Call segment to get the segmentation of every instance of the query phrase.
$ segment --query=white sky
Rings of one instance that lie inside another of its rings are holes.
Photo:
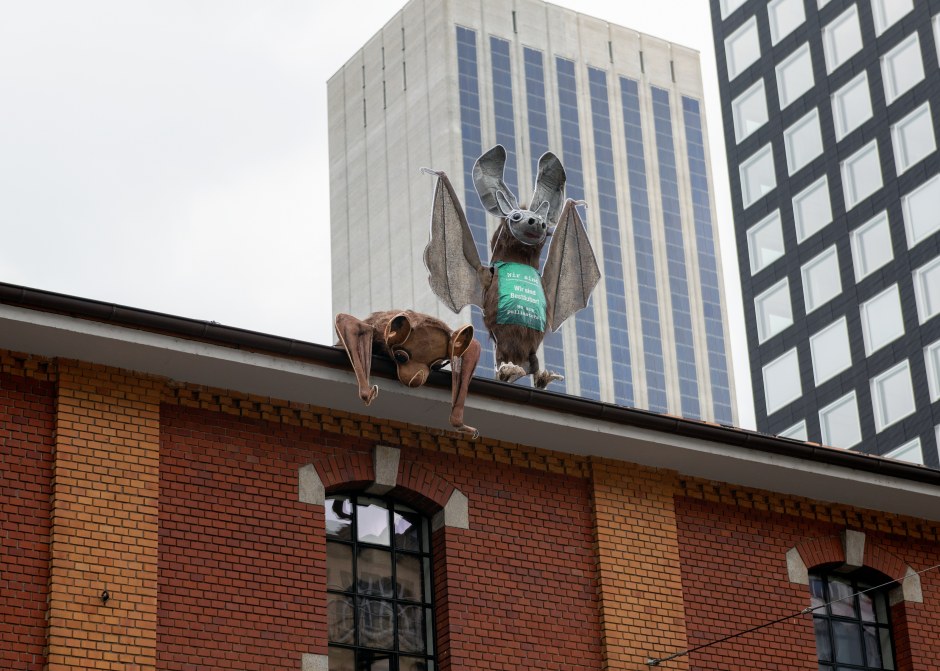
[[[405,3],[399,0],[33,0],[0,0],[0,281],[185,316],[315,342],[332,343],[326,80]],[[754,426],[730,205],[707,0],[557,0],[560,5],[697,49],[701,52],[714,181],[725,271],[742,427]]]

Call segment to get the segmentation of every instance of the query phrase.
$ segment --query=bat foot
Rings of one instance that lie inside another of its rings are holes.
[[[564,380],[564,376],[546,369],[541,371],[533,376],[534,386],[539,389],[544,389],[552,382]]]
[[[359,396],[366,406],[369,406],[377,396],[378,392],[378,387],[374,385],[366,390],[360,390]]]
[[[458,425],[454,425],[455,430],[459,433],[466,436],[471,440],[477,440],[479,437],[479,432],[476,428],[468,426],[464,424],[460,424]]]
[[[499,365],[497,369],[497,379],[504,382],[512,383],[526,375],[526,371],[521,367],[511,362],[506,362]]]

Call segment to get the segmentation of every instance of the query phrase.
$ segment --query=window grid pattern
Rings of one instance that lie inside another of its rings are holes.
[[[549,150],[548,120],[546,108],[545,77],[542,52],[526,47],[523,52],[531,165],[531,175],[537,175],[538,159]],[[554,332],[547,331],[543,343],[544,367],[565,376],[565,367],[563,337],[561,330]]]
[[[875,578],[869,582],[860,580],[854,575],[838,575],[830,573],[819,573],[810,575],[811,605],[814,609],[813,618],[820,671],[876,671],[895,668],[887,589],[870,589],[883,582],[883,578]]]
[[[556,57],[556,71],[558,88],[560,121],[562,145],[562,158],[567,176],[566,188],[568,197],[577,200],[584,200],[584,184],[582,168],[582,153],[578,112],[575,66],[574,62],[560,57]],[[596,335],[593,305],[589,304],[587,308],[578,312],[575,316],[575,325],[579,370],[580,396],[594,400],[600,400],[600,384],[599,380]]]
[[[391,671],[414,671],[434,668],[434,635],[432,562],[428,519],[410,508],[380,499],[361,496],[332,496],[327,499],[325,509],[327,560],[327,628],[329,647],[330,668],[382,668]]]
[[[459,94],[464,184],[464,201],[465,213],[481,260],[488,260],[486,215],[473,185],[472,174],[473,164],[482,153],[481,108],[479,92],[478,63],[476,39],[476,32],[458,25],[456,31]],[[488,338],[479,338],[482,348],[479,364],[482,370],[495,369],[495,354],[492,341]],[[488,333],[483,323],[482,312],[477,306],[471,306],[471,321],[476,334]]]
[[[681,408],[682,416],[695,419],[701,418],[688,282],[686,272],[684,242],[681,219],[677,169],[668,91],[651,86],[652,94],[654,124],[659,164],[661,195],[669,281],[672,305]]]
[[[620,243],[620,233],[608,96],[607,74],[602,69],[588,68],[589,93],[593,125],[595,163],[599,205],[599,214],[604,264],[604,281],[606,290],[614,400],[618,405],[634,405],[634,395],[622,253]]]
[[[715,422],[732,424],[732,412],[731,397],[717,262],[714,245],[715,241],[711,215],[710,194],[705,156],[700,107],[697,100],[683,96],[682,103],[686,137],[695,230],[706,339],[706,343]]]
[[[638,85],[636,81],[621,77],[620,81],[624,123],[624,130],[632,221],[637,282],[649,410],[666,413],[668,409],[664,358],[663,354],[656,272],[644,150]]]

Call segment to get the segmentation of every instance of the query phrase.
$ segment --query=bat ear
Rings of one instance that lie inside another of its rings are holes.
[[[539,166],[535,189],[530,205],[538,203],[541,210],[541,203],[547,202],[549,207],[545,221],[550,225],[556,224],[559,215],[564,202],[564,192],[566,180],[565,171],[559,159],[552,152],[547,152],[539,159]]]
[[[453,332],[451,336],[451,357],[460,357],[466,351],[473,339],[473,327],[470,325],[466,325]]]
[[[385,340],[388,347],[398,346],[404,344],[410,336],[412,331],[412,325],[406,313],[398,313],[387,325],[385,331]]]
[[[538,215],[548,224],[548,219],[550,204],[548,201],[542,201],[542,203],[533,211]]]
[[[491,215],[499,217],[504,216],[508,213],[503,211],[508,204],[508,211],[519,209],[517,200],[503,180],[503,174],[507,156],[505,148],[501,145],[496,145],[477,159],[472,170],[474,184],[483,206]],[[501,198],[506,203],[500,203]]]

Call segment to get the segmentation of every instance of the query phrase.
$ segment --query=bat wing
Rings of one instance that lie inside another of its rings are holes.
[[[469,304],[482,306],[483,296],[480,274],[483,267],[464,212],[449,180],[444,172],[434,172],[438,178],[434,195],[430,239],[424,251],[424,261],[429,273],[429,283],[434,293],[443,301],[446,306],[456,313]]]
[[[559,217],[559,222],[552,236],[552,240],[542,275],[543,288],[546,296],[548,327],[554,332],[570,316],[587,306],[592,292],[600,278],[600,271],[582,221],[577,211],[575,201],[568,199]]]

